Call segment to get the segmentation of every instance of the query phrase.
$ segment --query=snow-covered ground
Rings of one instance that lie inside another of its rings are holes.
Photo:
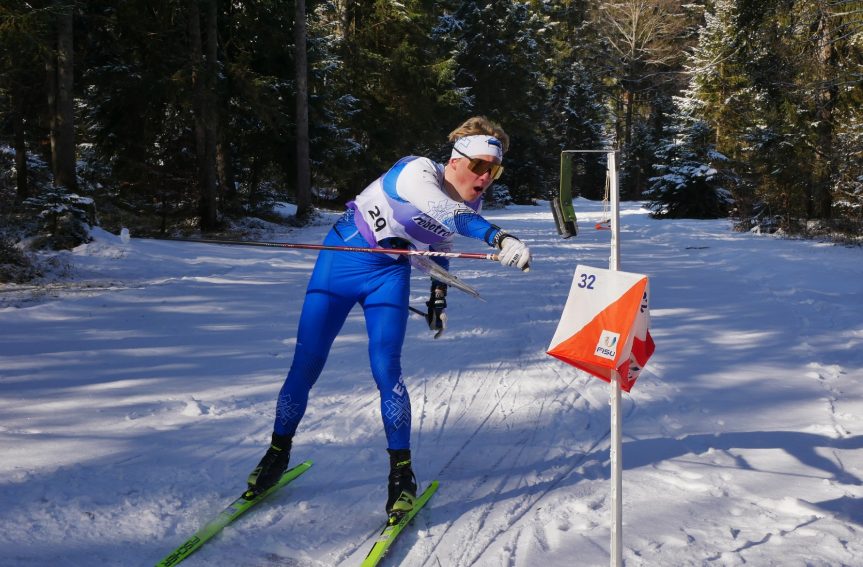
[[[36,288],[0,286],[0,564],[5,566],[154,565],[236,496],[268,443],[277,392],[290,363],[297,321],[315,252],[130,239],[97,231],[97,239],[68,255],[73,278]],[[861,249],[735,233],[727,221],[655,221],[636,204],[623,204],[621,269],[650,276],[655,354],[624,404],[624,561],[627,566],[741,565],[814,566],[863,565],[863,255]],[[441,489],[390,553],[385,564],[432,567],[472,566],[565,567],[609,564],[609,386],[545,354],[565,303],[576,264],[608,267],[609,232],[593,230],[602,205],[578,200],[581,235],[568,241],[558,238],[547,206],[488,211],[487,218],[524,238],[536,257],[527,275],[488,261],[452,260],[452,271],[481,292],[485,302],[451,291],[447,334],[435,341],[419,317],[411,320],[402,361],[413,404],[415,469],[421,482],[439,478]],[[369,373],[362,313],[355,309],[337,340],[295,441],[294,460],[313,459],[312,470],[226,530],[183,564],[193,566],[358,566],[383,518],[387,461],[375,387]],[[332,218],[313,226],[256,237],[319,244]],[[427,297],[428,279],[415,272],[412,300],[419,308]],[[485,245],[461,238],[460,249],[485,252]]]

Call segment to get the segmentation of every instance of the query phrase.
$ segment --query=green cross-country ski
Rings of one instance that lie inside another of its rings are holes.
[[[246,492],[228,506],[215,518],[203,527],[156,565],[156,567],[171,567],[179,563],[198,549],[205,543],[219,533],[222,529],[258,503],[277,490],[291,482],[311,467],[313,461],[306,461],[285,472],[277,484],[260,494],[256,495],[250,491]]]
[[[411,511],[400,518],[398,522],[391,525],[388,521],[380,533],[376,541],[360,567],[372,567],[376,566],[389,550],[392,544],[405,527],[417,513],[429,500],[438,488],[439,482],[436,480],[431,482],[421,495],[417,498]]]

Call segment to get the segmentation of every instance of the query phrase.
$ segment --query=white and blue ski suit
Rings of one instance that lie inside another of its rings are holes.
[[[410,263],[405,256],[322,250],[319,254],[307,289],[300,319],[293,361],[278,398],[274,430],[276,434],[293,436],[306,409],[309,393],[321,373],[331,347],[354,304],[359,303],[364,311],[369,342],[369,354],[372,373],[380,393],[381,412],[389,449],[410,449],[411,414],[410,399],[402,378],[401,353],[408,315]],[[481,200],[463,203],[448,196],[444,188],[444,166],[426,158],[411,156],[402,159],[360,193],[326,236],[323,244],[337,246],[429,249],[449,252],[455,233],[482,240],[491,246],[500,229],[480,216]],[[434,258],[443,268],[448,268],[448,259]]]

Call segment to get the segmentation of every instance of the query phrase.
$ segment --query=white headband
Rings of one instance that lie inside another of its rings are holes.
[[[470,157],[475,157],[481,155],[492,155],[502,162],[503,152],[503,148],[501,142],[494,137],[486,135],[473,135],[460,138],[456,140],[450,159],[465,157],[459,151]]]

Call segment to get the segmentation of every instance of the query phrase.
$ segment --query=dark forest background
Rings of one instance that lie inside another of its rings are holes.
[[[513,139],[504,174],[491,195],[492,203],[530,203],[557,193],[562,149],[619,148],[621,198],[646,200],[658,217],[714,218],[733,215],[741,228],[860,238],[863,212],[863,2],[843,0],[736,0],[498,1],[130,0],[125,1],[1,0],[0,19],[0,249],[13,256],[26,245],[61,248],[87,240],[87,225],[144,234],[224,231],[235,218],[268,215],[278,200],[297,204],[295,223],[307,222],[317,207],[339,208],[404,154],[419,154],[443,161],[449,155],[445,135],[468,116],[482,114],[500,122]],[[603,198],[606,166],[595,156],[581,159],[574,169],[575,193],[590,199]]]

